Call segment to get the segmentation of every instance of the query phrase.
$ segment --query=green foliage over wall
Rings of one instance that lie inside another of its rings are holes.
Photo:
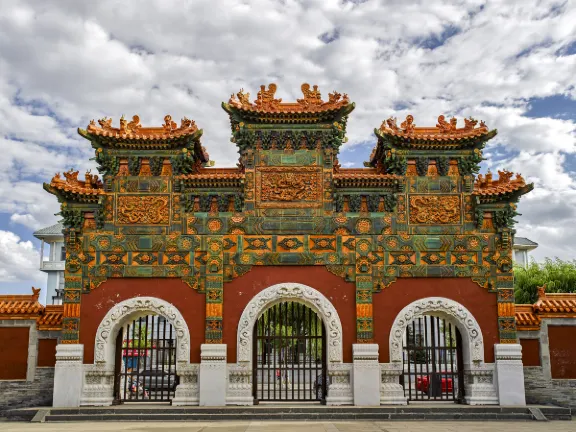
[[[547,293],[555,293],[559,292],[568,293],[572,293],[576,292],[576,260],[568,261],[557,259],[553,260],[548,257],[543,264],[532,261],[527,268],[519,267],[515,267],[514,274],[515,302],[518,304],[533,304],[538,300],[537,287],[541,286],[545,284]]]

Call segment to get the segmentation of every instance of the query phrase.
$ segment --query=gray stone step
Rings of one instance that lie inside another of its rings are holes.
[[[343,420],[469,420],[473,421],[496,420],[537,420],[533,409],[526,407],[473,406],[457,405],[398,406],[364,407],[344,406],[340,407],[315,405],[305,406],[268,406],[264,405],[244,407],[172,407],[168,405],[143,405],[137,406],[123,405],[110,407],[60,408],[50,408],[22,409],[8,411],[3,415],[11,420],[31,421],[42,410],[43,422],[90,421],[216,421],[231,420],[235,421],[272,420],[316,420],[320,421]],[[539,406],[538,411],[549,420],[571,420],[571,409],[549,406]]]
[[[266,420],[273,421],[287,420],[296,421],[300,420],[311,421],[366,420],[376,420],[380,421],[389,420],[463,420],[477,421],[500,420],[517,421],[521,420],[530,421],[534,419],[530,413],[406,413],[356,413],[348,412],[346,413],[232,413],[208,414],[203,413],[189,414],[159,414],[155,413],[141,414],[104,414],[88,415],[84,414],[72,415],[49,415],[45,417],[45,422],[88,421],[227,421],[262,421]]]

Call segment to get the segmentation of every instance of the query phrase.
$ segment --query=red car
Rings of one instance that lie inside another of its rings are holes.
[[[423,392],[423,393],[428,394],[429,390],[430,384],[429,376],[418,376],[416,384],[416,389]],[[453,382],[452,378],[441,377],[441,385],[442,393],[453,393]]]

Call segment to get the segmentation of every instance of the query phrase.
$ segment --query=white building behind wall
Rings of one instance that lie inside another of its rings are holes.
[[[62,231],[64,227],[59,223],[36,231],[33,235],[41,241],[40,266],[40,270],[47,273],[47,285],[45,302],[47,305],[56,304],[62,304],[62,296],[64,288],[64,277],[65,255],[64,237]],[[49,247],[47,260],[45,258],[44,253],[45,243]]]
[[[513,258],[514,262],[518,265],[526,268],[529,263],[529,252],[537,248],[538,244],[524,237],[519,237],[515,236],[513,246]]]

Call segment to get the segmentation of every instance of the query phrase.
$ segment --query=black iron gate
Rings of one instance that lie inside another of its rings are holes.
[[[315,401],[324,402],[327,393],[326,338],[323,322],[313,310],[298,302],[286,301],[275,305],[266,310],[256,323],[254,330],[253,363],[253,391],[255,402],[264,401]]]
[[[116,402],[167,402],[173,398],[178,381],[176,374],[176,334],[172,325],[161,316],[149,315],[138,318],[122,329],[117,339],[115,393]]]
[[[402,380],[405,394],[409,401],[431,401],[440,400],[462,402],[464,394],[463,367],[461,335],[456,326],[441,318],[432,316],[423,316],[413,321],[408,327],[405,334],[403,344],[403,371]]]

